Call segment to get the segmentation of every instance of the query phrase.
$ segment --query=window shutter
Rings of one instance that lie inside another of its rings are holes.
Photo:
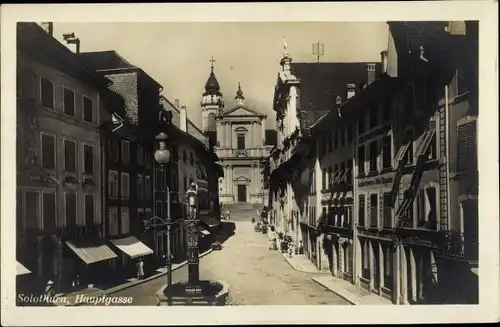
[[[477,120],[475,119],[464,123],[460,123],[457,127],[458,161],[457,159],[458,165],[458,172],[469,172],[477,170],[477,128],[476,124]]]

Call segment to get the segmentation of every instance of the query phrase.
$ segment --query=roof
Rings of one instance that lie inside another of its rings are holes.
[[[367,80],[367,70],[366,66],[369,62],[354,62],[350,63],[344,62],[339,63],[292,63],[292,70],[294,74],[300,81],[300,95],[299,118],[303,127],[308,126],[326,114],[331,110],[336,108],[336,97],[339,96],[345,98],[347,91],[347,84],[354,84],[358,85]],[[376,75],[380,70],[380,63],[375,63],[376,67]]]
[[[277,130],[267,129],[265,131],[265,144],[268,145],[277,145]]]
[[[17,24],[17,47],[21,52],[45,65],[50,66],[86,84],[99,88],[104,88],[111,84],[111,81],[102,75],[96,72],[87,65],[84,61],[80,60],[79,56],[48,34],[38,24],[30,22],[21,22]]]
[[[88,52],[82,52],[78,54],[81,60],[88,64],[89,66],[96,70],[118,69],[121,68],[138,68],[137,66],[133,65],[125,59],[119,55],[116,51],[112,50],[108,51]]]
[[[221,92],[220,91],[220,86],[215,75],[213,71],[213,66],[212,69],[208,79],[205,85],[205,90],[206,92],[202,95],[215,95],[222,96]]]
[[[95,70],[103,72],[106,74],[109,72],[113,71],[117,73],[122,72],[126,72],[131,70],[140,72],[144,76],[152,82],[162,88],[162,85],[148,74],[141,68],[132,64],[125,59],[121,56],[114,50],[109,51],[83,52],[77,54],[80,60],[86,64],[89,67]]]

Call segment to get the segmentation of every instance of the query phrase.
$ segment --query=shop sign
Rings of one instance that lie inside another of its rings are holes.
[[[372,186],[377,185],[385,185],[392,184],[394,179],[394,176],[387,177],[383,176],[376,176],[378,177],[365,178],[359,181],[358,183],[358,187]]]

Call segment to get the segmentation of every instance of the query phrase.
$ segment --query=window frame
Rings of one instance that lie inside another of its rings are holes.
[[[373,228],[379,229],[380,214],[379,201],[379,194],[380,193],[376,192],[374,193],[370,193],[370,227]],[[373,214],[375,211],[375,224],[373,221]],[[375,196],[376,201],[372,201]]]
[[[74,117],[76,117],[76,94],[75,90],[63,85],[62,87],[63,91],[63,102],[62,100],[63,106],[63,114],[67,116]],[[73,97],[73,109],[72,113],[68,113],[66,110],[66,91],[68,91],[72,93]]]
[[[130,152],[130,141],[123,139],[121,139],[120,143],[121,161],[122,164],[126,164],[126,165],[130,164],[130,157],[131,159]],[[128,150],[126,151],[124,151],[125,146],[128,146]],[[125,157],[125,153],[127,154]]]
[[[119,172],[114,170],[108,170],[108,197],[111,199],[118,199],[120,196],[120,187]],[[110,177],[113,175],[115,178],[116,187],[113,189],[116,190],[116,191],[114,195],[112,194],[111,179]]]
[[[243,133],[237,133],[237,148],[238,150],[242,150],[246,149],[246,135]],[[240,141],[242,140],[243,144],[241,146]]]
[[[83,174],[90,175],[94,175],[95,173],[95,147],[93,143],[84,141],[86,142],[82,142],[82,146],[83,160],[82,167],[83,165]],[[92,171],[90,172],[87,171],[85,146],[86,147],[88,147],[92,148]]]
[[[127,172],[120,172],[120,199],[122,199],[126,200],[130,198],[130,174]],[[127,187],[127,194],[124,194],[124,188],[125,184]],[[127,183],[124,183],[124,177],[126,177],[127,181]]]
[[[120,209],[120,220],[119,227],[120,229],[119,234],[122,235],[126,235],[130,233],[130,207],[126,206],[121,206]],[[127,220],[128,220],[127,224],[127,228],[128,229],[124,230],[124,224],[123,222],[125,221],[123,213],[126,212],[127,214]]]
[[[43,131],[41,131],[40,134],[40,153],[41,165],[44,170],[53,171],[54,173],[57,169],[57,137],[55,134]],[[50,168],[44,167],[44,157],[45,151],[43,151],[43,136],[47,136],[52,138],[53,140],[53,168]]]
[[[64,136],[62,137],[63,149],[63,170],[65,174],[76,174],[79,172],[78,165],[78,144],[76,139],[70,137]],[[66,157],[67,153],[66,152],[66,142],[70,142],[74,144],[75,153],[74,154],[74,162],[75,170],[73,171],[69,171],[67,166]]]
[[[137,198],[140,199],[144,199],[145,197],[144,176],[141,174],[137,174],[136,183],[137,181]]]
[[[95,117],[96,115],[94,113],[94,99],[90,97],[83,95],[82,96],[82,120],[86,122],[91,124],[95,123]],[[85,100],[90,100],[91,110],[91,116],[92,114],[91,121],[90,121],[86,119],[86,113]]]
[[[357,161],[358,171],[358,175],[364,176],[367,172],[366,171],[366,145],[364,142],[363,144],[359,145],[357,149]],[[361,158],[360,159],[360,154],[363,154],[363,157]]]
[[[378,149],[379,151],[378,144],[378,140],[374,140],[368,143],[369,147],[369,173],[375,173],[379,171],[378,162]],[[375,147],[375,151],[373,151],[373,146]]]
[[[56,97],[55,82],[48,78],[40,75],[38,80],[39,80],[40,103],[44,108],[55,110],[56,108],[56,103],[55,99]],[[48,106],[44,103],[43,82],[45,81],[50,82],[52,86],[52,106]]]

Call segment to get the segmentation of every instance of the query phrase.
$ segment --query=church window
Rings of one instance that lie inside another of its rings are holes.
[[[216,114],[212,113],[208,115],[207,120],[207,129],[210,130],[216,130],[216,126],[215,115]]]
[[[238,134],[237,137],[237,145],[238,149],[245,149],[245,135],[243,134]]]

